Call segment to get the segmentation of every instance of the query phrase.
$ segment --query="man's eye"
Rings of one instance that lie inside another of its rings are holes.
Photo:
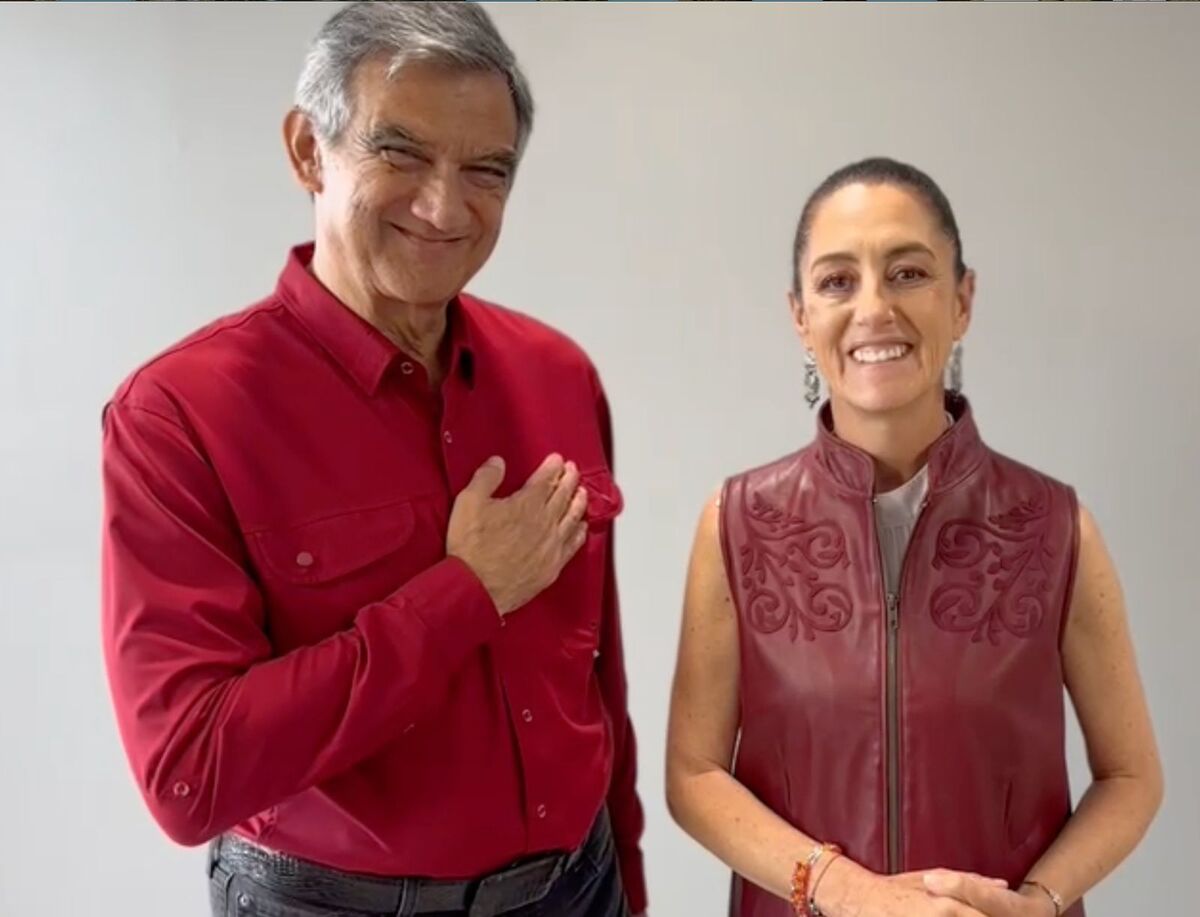
[[[482,187],[497,188],[505,186],[509,180],[509,172],[503,168],[491,166],[476,166],[468,169],[468,173],[475,182]]]
[[[398,166],[408,166],[420,164],[424,161],[419,155],[410,150],[394,148],[383,148],[383,156],[391,163]]]

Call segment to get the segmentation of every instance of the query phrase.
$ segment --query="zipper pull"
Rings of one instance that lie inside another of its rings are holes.
[[[889,591],[886,595],[887,614],[888,626],[893,630],[898,629],[899,622],[898,617],[898,594]]]

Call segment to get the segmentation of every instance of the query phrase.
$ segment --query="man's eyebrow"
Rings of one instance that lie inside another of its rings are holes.
[[[384,124],[371,129],[363,135],[362,142],[366,147],[374,149],[391,144],[409,146],[422,147],[426,144],[415,135],[403,127],[393,124]]]
[[[517,156],[514,150],[507,148],[502,148],[482,152],[470,158],[471,163],[488,163],[504,167],[510,170],[515,168],[517,161]]]
[[[371,129],[362,136],[361,143],[366,149],[375,150],[389,146],[399,146],[423,149],[428,145],[422,139],[407,129],[396,124],[384,124]],[[510,171],[514,170],[518,160],[515,150],[508,146],[484,150],[468,158],[469,162],[478,164],[487,163],[506,168]]]

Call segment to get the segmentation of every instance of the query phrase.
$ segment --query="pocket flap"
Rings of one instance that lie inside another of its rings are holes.
[[[334,580],[366,567],[399,550],[410,539],[414,526],[414,512],[410,500],[379,507],[343,513],[294,527],[270,529],[254,533],[251,538],[255,553],[272,573],[295,583],[319,583]]]
[[[614,519],[624,508],[623,496],[609,469],[598,469],[587,472],[582,472],[580,476],[582,485],[586,490],[588,498],[586,518],[589,525],[600,525]]]

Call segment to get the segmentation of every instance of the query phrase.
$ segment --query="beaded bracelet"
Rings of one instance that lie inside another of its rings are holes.
[[[827,851],[840,855],[842,849],[835,844],[823,843],[815,846],[806,859],[797,862],[793,871],[790,900],[794,913],[798,917],[821,917],[820,911],[816,907],[810,893],[810,885],[813,868]]]
[[[829,844],[826,851],[831,855],[826,858],[824,867],[819,874],[812,875],[809,882],[808,905],[809,911],[812,917],[826,917],[817,905],[815,900],[818,887],[820,883],[824,878],[832,864],[842,853],[841,848],[834,844]]]

